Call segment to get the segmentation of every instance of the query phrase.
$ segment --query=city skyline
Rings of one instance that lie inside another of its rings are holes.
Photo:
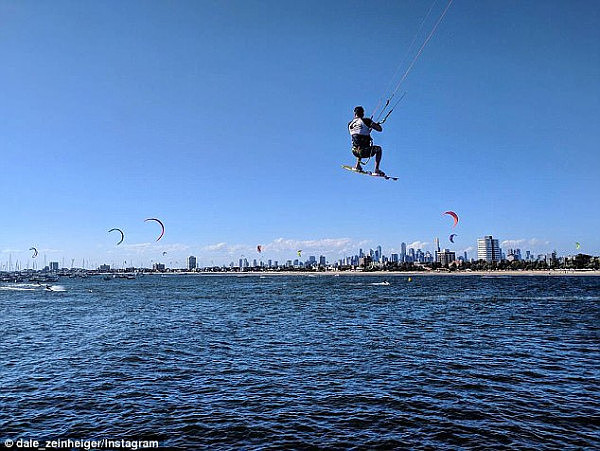
[[[393,2],[373,7],[366,16],[360,1],[304,2],[128,2],[124,4],[63,2],[49,4],[27,1],[0,3],[0,17],[4,17],[1,41],[3,100],[0,104],[3,216],[0,232],[0,261],[27,260],[32,245],[41,252],[37,259],[108,261],[156,261],[165,252],[181,265],[192,251],[204,260],[231,260],[263,243],[266,252],[283,253],[304,247],[336,256],[361,244],[397,248],[401,242],[430,244],[436,235],[444,244],[454,232],[457,252],[476,246],[476,239],[488,234],[528,246],[537,253],[571,254],[577,241],[586,254],[600,255],[600,211],[597,207],[600,123],[597,81],[600,75],[599,5],[595,2],[579,2],[576,6],[560,1],[502,4],[489,0],[453,3],[403,85],[406,95],[374,139],[383,149],[382,170],[401,177],[397,183],[354,175],[339,166],[353,163],[347,126],[356,105],[363,105],[369,116],[394,76],[431,2]],[[153,216],[165,222],[166,234],[157,244],[154,225],[143,222]],[[455,210],[462,220],[454,230],[442,212]],[[120,247],[109,230],[118,227],[126,232]],[[377,36],[376,40],[355,39],[359,23],[361,36]],[[369,70],[355,57],[364,54]]]
[[[357,262],[359,258],[368,255],[376,262],[388,261],[401,263],[405,262],[428,263],[436,261],[437,253],[449,251],[456,257],[452,260],[475,261],[486,258],[481,256],[478,251],[478,243],[490,236],[481,236],[474,244],[463,249],[453,247],[455,243],[437,243],[437,237],[430,243],[425,241],[403,242],[397,247],[386,247],[379,244],[370,246],[366,241],[361,242],[360,247],[352,249],[353,244],[347,240],[339,240],[336,244],[344,244],[343,249],[330,254],[320,246],[324,242],[310,241],[275,240],[274,243],[280,246],[276,252],[273,248],[274,244],[262,244],[260,253],[256,251],[256,246],[237,246],[229,249],[223,244],[209,247],[214,251],[226,251],[228,256],[223,256],[219,259],[216,254],[200,254],[186,253],[180,250],[177,255],[163,255],[165,247],[160,247],[155,258],[147,259],[139,255],[120,259],[100,260],[84,258],[79,260],[65,257],[51,258],[41,250],[37,258],[19,259],[17,254],[9,253],[7,261],[0,260],[0,271],[31,269],[41,269],[56,261],[60,268],[73,268],[96,269],[105,264],[114,269],[130,267],[151,268],[157,264],[173,269],[180,269],[188,267],[190,258],[197,267],[223,266],[239,266],[244,259],[249,267],[254,266],[252,262],[265,263],[269,261],[277,262],[280,266],[288,261],[305,263],[313,256],[318,262],[323,256],[328,264],[350,259]],[[553,249],[547,249],[543,251],[528,248],[528,243],[523,240],[499,240],[494,238],[501,251],[500,258],[531,261],[553,254],[564,257],[587,253],[578,248],[563,254]],[[301,258],[297,256],[298,247],[304,247]],[[329,240],[324,243],[333,244]]]

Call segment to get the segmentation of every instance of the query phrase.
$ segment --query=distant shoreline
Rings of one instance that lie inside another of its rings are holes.
[[[424,276],[428,277],[433,276],[488,276],[492,277],[513,276],[600,276],[600,270],[558,270],[516,271],[507,270],[507,271],[427,271],[326,271],[319,272],[299,271],[258,271],[236,272],[213,272],[209,271],[195,272],[153,273],[152,275],[156,274],[167,275],[225,275],[246,276],[250,277],[255,276],[338,276],[342,277],[353,276],[383,276],[396,277],[400,276],[415,277]]]

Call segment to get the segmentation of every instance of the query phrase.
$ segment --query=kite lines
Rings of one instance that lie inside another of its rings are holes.
[[[385,103],[381,107],[382,101],[381,98],[370,117],[382,125],[407,93],[403,93],[393,104],[392,102],[413,68],[428,43],[434,35],[438,27],[452,4],[453,0],[449,0],[441,13],[440,13],[429,32],[421,43],[417,51],[413,54],[413,48],[427,21],[438,0],[434,0],[426,14],[422,20],[418,29],[414,36],[405,56],[402,60],[389,83],[383,98],[386,98]],[[399,79],[398,76],[412,54],[410,62]]]

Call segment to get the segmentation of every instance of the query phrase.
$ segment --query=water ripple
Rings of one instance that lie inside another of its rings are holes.
[[[120,438],[158,440],[162,446],[183,449],[205,448],[216,449],[373,449],[540,448],[561,449],[600,449],[600,281],[594,277],[414,277],[410,284],[405,277],[352,276],[336,277],[265,277],[145,277],[134,281],[89,279],[61,281],[64,292],[44,292],[33,286],[0,286],[0,438]]]

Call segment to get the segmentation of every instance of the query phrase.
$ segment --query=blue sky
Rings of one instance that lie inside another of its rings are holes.
[[[584,252],[599,255],[600,131],[600,3],[593,1],[455,1],[403,85],[406,96],[374,139],[385,150],[381,169],[402,179],[392,183],[343,171],[340,164],[353,164],[346,125],[355,105],[364,105],[368,115],[386,89],[432,1],[414,1],[357,1],[131,1],[127,2],[9,1],[0,2],[0,86],[0,145],[3,212],[0,233],[0,261],[31,263],[29,247],[36,246],[48,260],[148,263],[152,261],[181,262],[192,253],[203,263],[227,263],[243,254],[254,259],[256,244],[264,245],[264,259],[294,259],[296,247],[308,255],[326,254],[330,260],[381,244],[386,254],[398,249],[402,241],[431,250],[433,238],[439,236],[443,246],[459,251],[475,247],[477,237],[489,234],[533,252],[573,253],[576,240]],[[168,231],[157,244],[157,224],[143,222],[148,217],[162,218]],[[442,213],[450,208],[462,217],[456,230]],[[125,242],[117,248],[112,226],[125,230]],[[431,14],[438,15],[447,3],[440,0]],[[458,233],[453,246],[446,239],[451,232]]]

